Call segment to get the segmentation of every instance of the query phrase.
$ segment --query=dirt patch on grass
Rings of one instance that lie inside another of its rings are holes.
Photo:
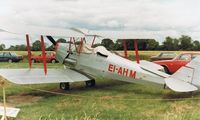
[[[14,107],[14,106],[18,105],[22,105],[29,104],[36,102],[43,98],[44,97],[39,96],[35,96],[29,95],[19,94],[21,95],[17,95],[9,96],[7,98],[7,104]]]

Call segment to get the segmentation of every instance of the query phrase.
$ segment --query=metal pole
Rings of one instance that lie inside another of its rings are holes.
[[[96,34],[93,39],[91,47],[93,46],[96,39]]]
[[[81,42],[79,48],[78,54],[80,54],[83,46],[83,38],[81,38]]]
[[[5,88],[3,86],[3,96],[4,108],[4,120],[7,120],[6,111],[6,99],[5,95],[6,97],[5,92]]]
[[[26,34],[26,38],[27,46],[28,56],[29,68],[31,68],[32,67],[31,56],[30,41],[29,36],[30,35]]]

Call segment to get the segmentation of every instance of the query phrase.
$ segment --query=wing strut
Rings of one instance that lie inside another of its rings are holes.
[[[71,49],[72,37],[70,37],[69,50],[70,53]]]
[[[136,58],[138,65],[140,62],[140,60],[138,50],[138,40],[134,40],[134,45]]]
[[[44,38],[42,34],[41,36],[41,43],[42,53],[43,63],[45,76],[47,73],[46,59],[45,49]]]
[[[81,38],[81,41],[78,52],[80,54],[83,46],[83,42],[84,38]]]
[[[92,46],[93,46],[96,39],[96,34],[93,39],[91,47]]]
[[[127,60],[128,56],[127,51],[127,47],[126,40],[123,40],[124,50],[124,56]]]
[[[77,48],[75,38],[73,36],[73,42],[77,53]]]
[[[26,34],[26,40],[27,44],[28,58],[29,68],[31,68],[32,67],[31,56],[30,41],[29,36],[30,35]]]

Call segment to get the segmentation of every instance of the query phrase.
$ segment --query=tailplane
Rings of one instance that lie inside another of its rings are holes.
[[[200,70],[200,56],[198,56],[189,63],[185,66],[181,67],[178,71],[169,77],[165,79],[165,82],[168,87],[173,90],[177,92],[189,92],[198,90],[198,88],[196,87],[200,86],[200,74],[199,76]]]

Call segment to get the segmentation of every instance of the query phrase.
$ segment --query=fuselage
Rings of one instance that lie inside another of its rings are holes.
[[[134,82],[132,83],[148,81],[151,82],[155,82],[159,84],[164,84],[164,77],[162,77],[150,72],[149,71],[142,68],[141,68],[140,64],[137,63],[124,58],[108,51],[105,52],[106,49],[94,52],[95,50],[93,52],[87,53],[81,52],[80,54],[77,52],[76,51],[72,52],[67,59],[69,60],[73,60],[75,64],[73,65],[74,69],[81,71],[93,77],[101,77],[128,82]]]

